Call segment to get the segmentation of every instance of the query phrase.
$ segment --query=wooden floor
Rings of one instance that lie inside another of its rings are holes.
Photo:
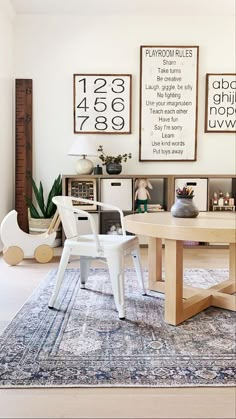
[[[156,389],[134,388],[125,389],[121,388],[102,389],[97,388],[71,389],[8,389],[0,390],[0,418],[123,418],[170,418],[190,419],[195,418],[214,419],[218,418],[235,419],[236,401],[236,395],[235,388],[210,388],[176,388]],[[26,261],[15,267],[8,267],[0,256],[0,331],[3,330],[25,301],[29,297],[33,290],[50,269],[58,264],[58,258],[54,258],[53,262],[43,265],[38,264],[33,261]],[[195,249],[185,249],[185,267],[200,268],[228,268],[228,249],[193,248]],[[147,248],[141,248],[143,268],[147,266]],[[72,261],[71,267],[78,266],[78,261]],[[127,266],[131,265],[131,260],[127,259]]]

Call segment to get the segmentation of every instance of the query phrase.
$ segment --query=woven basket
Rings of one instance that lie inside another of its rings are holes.
[[[28,215],[29,229],[29,233],[34,235],[35,234],[41,234],[46,232],[51,224],[52,218],[39,218],[41,219],[32,218],[29,213]],[[57,247],[61,246],[62,240],[62,234],[61,223],[56,231],[56,237],[52,245],[52,247]]]

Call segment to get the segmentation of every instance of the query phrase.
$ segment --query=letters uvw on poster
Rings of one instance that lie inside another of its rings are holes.
[[[141,46],[140,55],[140,153],[140,160],[149,161],[157,161],[196,160],[197,120],[197,98],[198,76],[198,60],[199,46]]]

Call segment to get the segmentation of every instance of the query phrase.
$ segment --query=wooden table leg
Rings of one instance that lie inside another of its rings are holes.
[[[183,245],[182,241],[178,241],[166,239],[165,242],[165,303],[165,321],[170,324],[175,325],[181,322],[183,306]]]
[[[229,295],[236,293],[236,244],[232,242],[229,246],[229,280],[217,285],[210,288],[209,291],[212,291],[212,305],[226,309],[236,311],[236,295]]]
[[[148,289],[155,290],[155,283],[159,281],[162,281],[162,240],[158,238],[154,238],[150,237],[149,239],[148,256]]]
[[[229,246],[229,279],[235,282],[235,286],[236,284],[236,243],[230,243]],[[235,293],[235,290],[234,291]]]

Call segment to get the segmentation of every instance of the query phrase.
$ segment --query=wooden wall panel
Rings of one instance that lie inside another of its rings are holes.
[[[26,232],[28,232],[28,210],[25,202],[24,195],[32,197],[32,188],[30,178],[32,174],[32,133],[33,99],[33,83],[32,79],[16,79],[15,86],[15,208],[18,213],[18,221],[20,228]]]

